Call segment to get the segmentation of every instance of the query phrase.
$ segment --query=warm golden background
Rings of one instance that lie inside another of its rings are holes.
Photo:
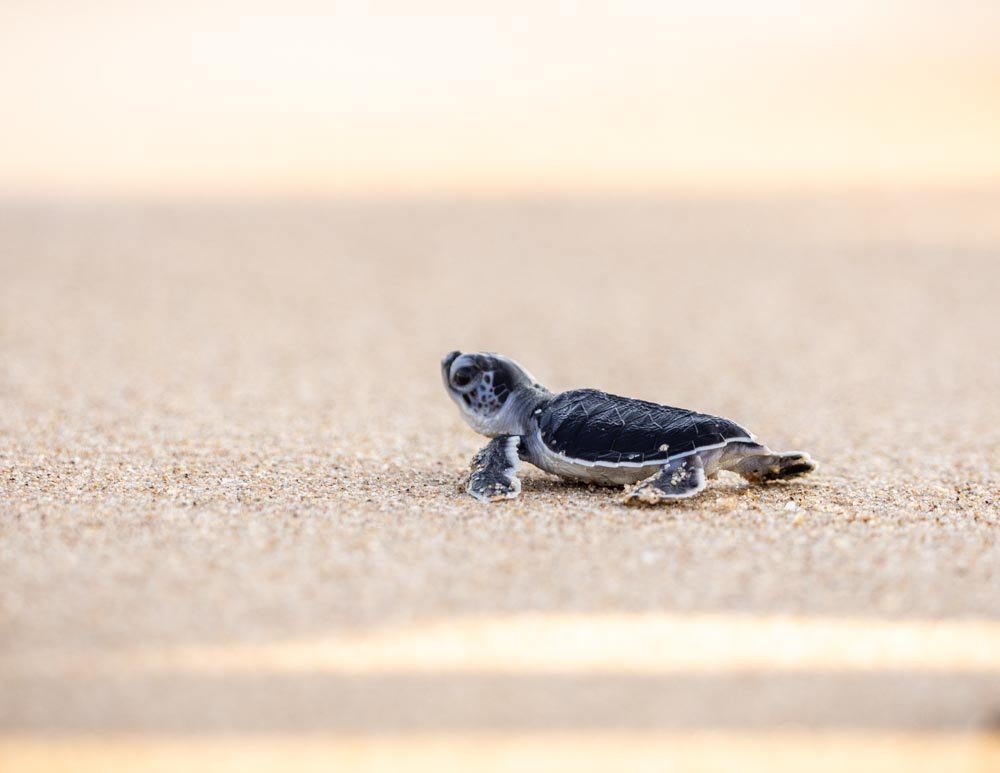
[[[761,187],[925,184],[979,185],[1000,180],[1000,7],[991,0],[847,0],[835,3],[816,0],[565,2],[512,0],[504,3],[431,1],[309,2],[268,0],[155,2],[7,0],[0,5],[0,92],[4,105],[0,147],[0,187],[8,190],[169,193],[290,193]]]

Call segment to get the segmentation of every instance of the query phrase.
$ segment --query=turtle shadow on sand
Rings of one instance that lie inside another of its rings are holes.
[[[740,505],[750,505],[756,508],[780,509],[797,500],[816,497],[816,487],[800,480],[772,481],[752,485],[734,474],[720,474],[713,482],[713,486],[696,499],[678,499],[654,502],[647,505],[640,501],[626,502],[626,495],[621,488],[594,484],[590,482],[529,473],[522,478],[522,492],[541,496],[552,495],[558,496],[567,494],[594,496],[596,504],[638,507],[645,509],[666,504],[666,512],[688,509],[709,510],[728,510]],[[463,493],[468,479],[467,475],[455,480],[458,487]]]

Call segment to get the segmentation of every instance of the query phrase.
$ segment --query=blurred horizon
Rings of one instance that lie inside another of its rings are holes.
[[[835,6],[811,0],[625,2],[612,14],[601,3],[422,3],[430,13],[410,14],[402,1],[328,3],[266,0],[132,3],[98,0],[85,9],[69,2],[9,0],[0,7],[0,90],[8,106],[0,146],[0,193],[5,195],[282,196],[480,195],[538,193],[619,194],[685,191],[768,191],[918,188],[976,189],[1000,187],[1000,4],[978,0],[948,3],[848,0]]]

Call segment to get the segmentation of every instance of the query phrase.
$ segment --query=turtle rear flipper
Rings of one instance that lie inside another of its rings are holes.
[[[818,466],[806,452],[789,452],[787,453],[767,453],[745,457],[729,469],[751,482],[756,483],[798,477],[813,472]]]
[[[626,490],[624,502],[631,505],[656,504],[661,502],[689,498],[704,490],[707,484],[703,463],[699,455],[694,454],[668,462],[659,472]]]
[[[471,471],[465,482],[466,491],[475,498],[484,502],[496,500],[517,498],[521,489],[521,484],[516,474],[520,466],[518,451],[520,440],[519,436],[501,435],[496,437],[476,454],[471,464]]]

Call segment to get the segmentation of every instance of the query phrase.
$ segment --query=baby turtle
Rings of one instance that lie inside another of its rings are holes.
[[[465,489],[475,498],[484,501],[517,497],[521,486],[516,474],[522,460],[564,478],[611,486],[626,485],[625,502],[632,504],[650,504],[694,496],[706,487],[706,480],[721,470],[733,471],[753,483],[796,477],[812,472],[818,465],[804,452],[775,453],[732,420],[582,388],[554,394],[541,385],[517,362],[498,354],[452,352],[441,361],[443,384],[469,426],[493,440],[475,455]]]

